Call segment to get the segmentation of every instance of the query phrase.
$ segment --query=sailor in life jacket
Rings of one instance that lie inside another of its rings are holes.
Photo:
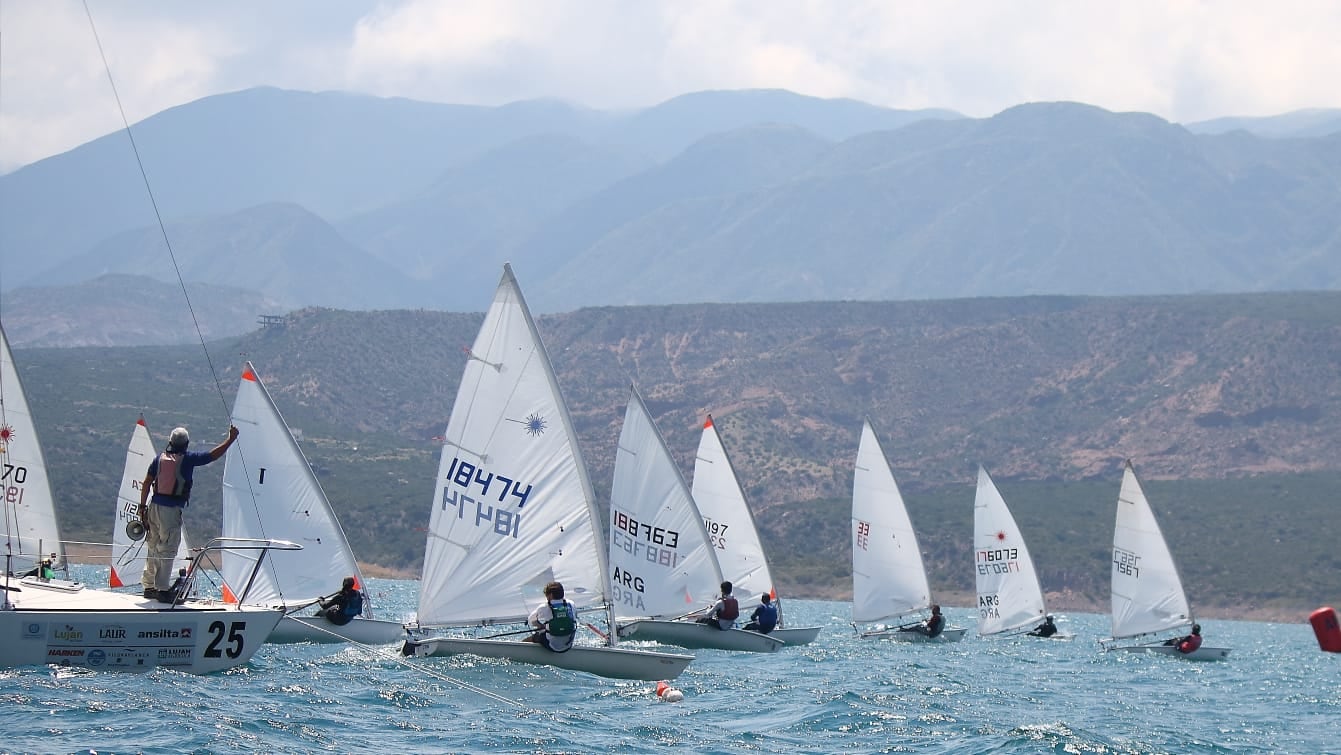
[[[546,601],[537,607],[528,617],[528,623],[539,630],[523,641],[537,643],[554,652],[565,652],[573,646],[577,626],[575,608],[564,599],[564,589],[561,583],[552,580],[544,588]]]
[[[751,617],[751,621],[744,626],[745,630],[767,634],[777,627],[778,611],[776,606],[772,604],[771,594],[763,593],[760,598],[760,604],[755,608]]]
[[[355,617],[363,613],[363,594],[357,589],[355,577],[350,576],[344,578],[341,590],[329,599],[322,599],[318,601],[322,608],[321,614],[326,620],[335,625],[340,626],[346,625]]]
[[[1185,654],[1191,654],[1200,648],[1202,644],[1201,628],[1199,624],[1194,624],[1189,635],[1180,639],[1177,643],[1176,647],[1179,652]]]
[[[719,629],[726,630],[734,628],[735,621],[739,616],[739,603],[731,594],[734,585],[729,581],[725,581],[720,584],[721,596],[709,611],[707,615],[697,620],[698,623],[702,623]]]
[[[230,425],[227,439],[209,451],[193,452],[187,450],[190,440],[188,431],[183,427],[176,427],[170,435],[167,449],[151,461],[141,486],[138,516],[145,529],[147,552],[142,580],[144,597],[170,603],[173,599],[171,564],[180,544],[183,511],[189,503],[195,467],[206,465],[223,457],[238,435],[237,427]]]

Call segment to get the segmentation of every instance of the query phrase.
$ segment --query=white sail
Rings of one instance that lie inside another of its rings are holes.
[[[8,568],[17,574],[29,570],[46,556],[56,553],[58,563],[53,565],[63,568],[65,561],[64,544],[60,536],[52,492],[49,483],[44,458],[35,427],[6,336],[0,327],[0,465],[0,499],[3,503],[5,555],[9,556]]]
[[[113,520],[112,561],[109,573],[109,587],[115,588],[139,585],[142,577],[147,549],[147,541],[143,534],[134,539],[128,531],[128,525],[139,522],[138,510],[141,486],[149,465],[157,453],[142,416],[136,424],[128,447]],[[170,567],[174,575],[181,568],[188,568],[190,559],[188,542],[183,534],[176,557]]]
[[[929,586],[918,544],[902,498],[885,455],[870,423],[867,419],[863,425],[855,469],[852,510],[853,558],[853,621],[870,623],[896,618],[929,608],[931,603]]]
[[[774,595],[774,586],[767,559],[758,535],[756,524],[711,416],[705,422],[695,461],[691,494],[701,514],[724,579],[733,582],[733,592],[743,604],[756,600],[762,594]]]
[[[703,519],[678,468],[636,389],[632,389],[617,447],[611,495],[610,565],[616,590],[615,610],[618,617],[678,617],[710,605],[719,592],[722,574],[704,526]]]
[[[1192,623],[1191,611],[1171,553],[1129,462],[1124,471],[1119,497],[1113,543],[1111,595],[1112,605],[1112,638],[1126,638],[1188,626]]]
[[[604,605],[608,582],[600,549],[599,515],[571,423],[548,358],[510,267],[506,268],[469,356],[447,428],[434,493],[419,599],[418,620],[422,626],[462,625],[523,620],[543,599],[543,586],[552,579],[563,583],[567,599],[580,609]]]
[[[974,532],[976,582],[979,614],[978,631],[981,635],[997,634],[1034,626],[1040,622],[1046,614],[1043,596],[1032,560],[1015,521],[1002,497],[985,469],[979,466],[975,503]]]
[[[362,590],[362,578],[345,536],[313,471],[250,361],[243,370],[233,408],[232,422],[240,432],[226,453],[223,480],[223,537],[231,538],[277,539],[301,544],[302,550],[268,552],[266,565],[257,573],[248,602],[262,605],[292,605],[308,603],[339,590],[344,577],[353,575]],[[251,573],[252,559],[244,552],[225,552],[222,567],[223,580],[234,594],[243,587],[242,580]]]

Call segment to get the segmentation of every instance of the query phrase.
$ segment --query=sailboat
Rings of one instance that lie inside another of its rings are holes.
[[[852,512],[853,623],[879,625],[858,633],[865,638],[890,638],[908,641],[958,641],[965,635],[965,628],[946,626],[937,637],[931,638],[915,630],[920,621],[898,624],[930,608],[933,603],[922,557],[906,508],[882,448],[870,422],[867,418],[863,425],[855,467]]]
[[[3,495],[5,520],[6,568],[0,578],[0,668],[48,664],[104,670],[142,671],[165,665],[189,673],[213,673],[247,663],[283,614],[275,609],[232,607],[216,601],[187,600],[174,606],[132,594],[89,589],[82,582],[37,576],[16,576],[44,557],[64,560],[64,552],[56,527],[55,512],[40,446],[4,330],[0,327],[0,459],[3,463]],[[217,556],[221,547],[235,546],[261,553],[291,545],[266,543],[215,543],[199,557]]]
[[[735,628],[724,630],[685,618],[712,605],[724,578],[702,516],[677,466],[635,387],[631,391],[617,448],[611,498],[610,562],[614,570],[619,635],[686,647],[774,653],[785,642],[770,635]]]
[[[1228,657],[1231,649],[1204,646],[1186,655],[1156,635],[1192,627],[1195,621],[1173,558],[1129,460],[1125,466],[1118,502],[1113,544],[1111,587],[1111,638],[1099,641],[1106,650],[1159,653],[1199,660],[1220,660]]]
[[[113,520],[112,561],[109,571],[108,586],[114,588],[138,586],[141,582],[147,548],[146,531],[138,516],[141,484],[156,451],[142,415],[136,423],[128,449]],[[176,555],[169,568],[175,573],[180,569],[189,567],[190,561],[189,548],[184,534]]]
[[[3,507],[6,556],[5,571],[11,574],[23,574],[37,567],[45,559],[50,559],[53,569],[65,570],[64,542],[60,535],[53,497],[46,471],[45,461],[25,395],[7,338],[0,327],[0,457],[4,461],[0,471],[0,503]]]
[[[615,632],[604,633],[600,647],[580,638],[567,652],[553,652],[539,644],[519,640],[529,629],[473,638],[437,633],[446,629],[525,623],[530,612],[544,600],[543,586],[558,580],[577,612],[604,612],[611,631],[615,624],[608,593],[612,584],[602,550],[599,513],[574,431],[551,364],[510,266],[505,265],[497,291],[469,355],[444,439],[433,500],[415,625],[401,652],[416,656],[469,654],[582,671],[606,677],[652,681],[675,678],[694,656],[619,647]]]
[[[733,592],[743,604],[767,593],[778,611],[778,625],[768,635],[791,645],[802,645],[814,642],[822,627],[791,627],[786,625],[781,601],[777,597],[767,558],[761,543],[755,521],[713,420],[710,414],[705,422],[695,460],[691,494],[702,516],[724,577],[733,583]]]
[[[240,429],[238,437],[225,455],[222,504],[223,516],[222,535],[227,538],[276,538],[301,543],[302,550],[273,553],[251,589],[254,603],[283,607],[287,614],[266,641],[273,643],[302,642],[326,643],[351,641],[364,644],[387,644],[403,638],[405,631],[401,622],[375,619],[369,599],[364,600],[364,614],[339,627],[319,616],[298,614],[337,590],[345,577],[353,576],[356,589],[363,590],[363,578],[345,535],[318,480],[251,362],[245,363],[233,408],[232,423]],[[239,585],[252,566],[245,552],[224,553],[222,568],[224,583],[231,588]]]
[[[975,572],[979,615],[977,630],[981,636],[1016,634],[1036,626],[1047,616],[1044,599],[1033,562],[1016,523],[1003,498],[985,469],[979,465],[974,512]],[[1052,638],[1068,638],[1073,635],[1053,634]]]

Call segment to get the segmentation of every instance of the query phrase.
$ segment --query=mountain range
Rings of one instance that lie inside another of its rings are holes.
[[[125,132],[114,133],[0,177],[0,286],[7,329],[14,344],[52,343],[53,332],[69,333],[68,343],[168,343],[183,337],[153,324],[183,317],[181,301],[146,302],[124,313],[124,337],[74,307],[103,274],[134,275],[175,286],[181,280],[251,291],[257,315],[310,307],[464,310],[492,288],[500,262],[511,259],[539,313],[622,304],[914,299],[1049,294],[1117,295],[1341,288],[1341,113],[1311,110],[1267,119],[1226,119],[1182,126],[1142,113],[1115,113],[1079,103],[1030,103],[978,120],[943,110],[897,111],[850,100],[824,100],[776,90],[695,93],[635,111],[603,111],[547,100],[484,107],[261,88],[210,97],[156,114],[131,127],[153,201]],[[25,289],[27,316],[46,325],[31,333],[13,321],[14,292]],[[239,333],[239,319],[221,312],[219,322],[201,321],[208,333]]]

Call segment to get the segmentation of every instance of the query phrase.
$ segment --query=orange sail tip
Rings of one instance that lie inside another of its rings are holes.
[[[140,416],[137,421],[136,425],[143,427],[147,427],[147,426],[143,417],[144,416]]]
[[[704,428],[705,430],[711,427],[713,427],[713,423],[712,416],[708,415],[704,424]]]
[[[257,378],[253,370],[248,368],[243,371],[242,375],[242,379],[249,381],[257,382]]]
[[[115,567],[110,568],[109,587],[114,588],[124,587],[124,585],[117,573]]]
[[[225,584],[222,588],[224,603],[235,604],[239,602],[236,597],[232,592],[230,588]]]

